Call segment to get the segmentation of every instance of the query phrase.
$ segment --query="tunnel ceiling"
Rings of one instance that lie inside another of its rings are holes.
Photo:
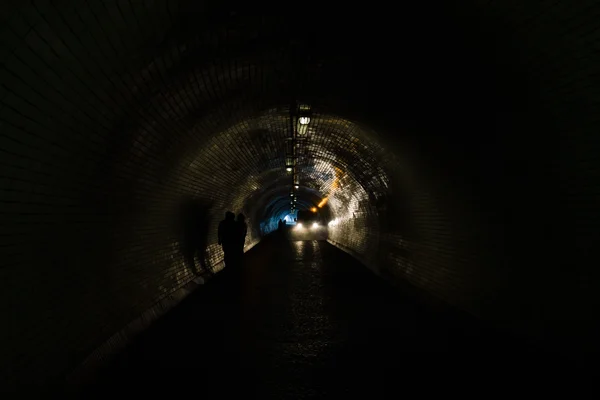
[[[133,4],[69,7],[44,14],[47,30],[39,40],[60,45],[60,53],[47,54],[48,62],[62,53],[74,60],[86,60],[90,65],[63,65],[54,75],[70,78],[75,90],[84,97],[82,119],[101,112],[91,124],[98,122],[107,130],[120,133],[109,140],[107,151],[114,155],[109,167],[118,176],[134,154],[149,160],[144,173],[159,176],[178,187],[188,187],[193,195],[213,200],[215,209],[229,207],[266,218],[279,219],[281,215],[264,216],[257,212],[275,199],[263,199],[264,203],[247,204],[256,191],[277,181],[291,189],[292,177],[285,183],[286,147],[292,134],[290,108],[306,103],[312,108],[311,119],[294,174],[300,184],[317,190],[323,198],[334,194],[342,177],[355,181],[357,189],[362,192],[330,204],[375,200],[389,190],[386,169],[394,153],[381,150],[391,142],[379,140],[368,126],[372,123],[392,125],[396,136],[403,117],[422,99],[421,85],[434,86],[430,81],[413,82],[414,61],[402,60],[399,69],[392,49],[361,45],[387,30],[365,36],[363,32],[354,31],[341,43],[331,21],[312,14],[310,28],[292,29],[304,21],[300,15],[289,18],[257,17],[255,11],[241,8],[233,11],[210,10],[210,15],[221,15],[209,20],[188,19],[201,14],[194,2],[169,3]],[[87,17],[95,29],[69,43],[53,36],[61,28],[72,32]],[[388,113],[387,98],[398,95],[408,101],[392,113],[398,120],[380,121],[379,116]],[[389,81],[376,79],[391,73],[399,76],[400,91],[389,87]],[[175,161],[177,165],[151,164],[156,157]],[[388,60],[373,66],[370,59],[380,59],[384,53]],[[352,55],[356,47],[362,48],[360,58]],[[435,96],[444,97],[444,91],[437,88]],[[412,47],[408,38],[401,46]],[[98,41],[108,35],[109,43]]]
[[[331,196],[343,177],[355,181],[365,199],[376,199],[389,189],[387,171],[394,153],[382,151],[391,142],[378,140],[368,123],[394,125],[394,135],[401,135],[402,118],[422,99],[421,88],[434,87],[430,81],[414,82],[415,61],[396,58],[395,49],[370,44],[375,36],[389,34],[392,26],[373,32],[349,31],[344,41],[339,40],[336,23],[313,13],[308,27],[302,15],[259,17],[255,10],[235,7],[224,10],[199,7],[194,1],[163,3],[67,3],[20,14],[16,13],[8,29],[17,36],[21,26],[34,26],[22,46],[11,49],[12,55],[6,64],[11,81],[7,83],[7,94],[22,98],[21,86],[32,92],[41,103],[24,105],[32,112],[39,113],[44,120],[26,120],[37,129],[43,127],[72,137],[73,144],[85,140],[110,158],[96,181],[119,186],[118,181],[102,182],[117,177],[127,179],[136,156],[145,160],[142,173],[214,201],[216,208],[230,207],[253,214],[274,200],[265,198],[266,204],[246,204],[256,191],[277,181],[291,189],[292,177],[285,183],[286,147],[294,129],[290,124],[290,107],[308,103],[313,111],[294,172],[300,184],[318,191],[322,197]],[[407,100],[391,114],[399,119],[383,121],[377,117],[388,112],[387,99],[397,96]],[[396,76],[395,89],[381,76]],[[408,38],[397,46],[412,49],[412,41]],[[435,97],[445,98],[445,90],[436,89]],[[78,129],[86,129],[87,139],[77,135]],[[44,79],[40,86],[32,86],[33,79]],[[61,118],[75,114],[76,118],[66,121]],[[407,33],[411,26],[399,28]],[[43,52],[36,51],[38,47],[48,48]],[[360,47],[360,57],[353,53]],[[229,190],[215,190],[216,185]],[[13,117],[20,119],[22,110]]]
[[[297,117],[290,115],[290,108],[273,109],[263,113],[257,118],[247,119],[215,135],[213,144],[202,150],[214,152],[215,145],[224,152],[217,163],[206,163],[207,157],[199,151],[198,160],[190,165],[199,176],[213,176],[231,189],[233,208],[246,209],[253,215],[259,215],[263,218],[277,220],[288,214],[293,207],[290,200],[298,201],[298,209],[319,206],[323,200],[342,192],[346,181],[355,182],[365,199],[381,197],[387,188],[388,178],[382,166],[385,162],[383,150],[373,140],[369,140],[357,125],[340,117],[326,116],[311,111],[310,122],[305,125],[297,124]],[[292,138],[291,121],[303,133],[298,133],[296,139]],[[268,210],[271,205],[272,215],[258,214],[254,210]],[[297,151],[292,155],[293,145]]]
[[[260,198],[264,203],[247,204],[247,200],[259,190],[276,182],[288,189],[292,189],[292,176],[286,172],[286,151],[292,133],[290,108],[307,103],[311,108],[311,121],[301,143],[294,173],[297,183],[317,191],[322,198],[331,196],[346,179],[355,181],[363,199],[377,198],[387,189],[386,160],[393,156],[384,154],[380,143],[353,119],[338,98],[353,93],[354,109],[374,99],[357,102],[357,93],[370,96],[361,82],[337,75],[347,49],[334,47],[329,31],[307,29],[297,32],[290,28],[290,21],[274,17],[258,17],[248,10],[232,11],[210,21],[189,20],[190,11],[198,11],[192,3],[137,3],[107,4],[91,2],[48,7],[29,14],[17,15],[11,25],[15,34],[20,23],[37,27],[26,37],[25,46],[17,47],[6,65],[13,80],[8,86],[14,96],[21,85],[27,86],[49,108],[41,110],[45,122],[30,121],[39,128],[41,123],[62,134],[75,135],[78,129],[86,129],[89,137],[73,136],[74,144],[84,139],[111,158],[96,180],[111,185],[120,185],[113,179],[127,179],[136,156],[144,159],[143,174],[155,177],[213,202],[215,209],[229,207],[266,218],[279,219],[281,215],[261,215],[258,211],[274,201],[286,201],[285,195],[274,199]],[[43,77],[44,85],[32,87],[30,76]],[[75,113],[75,120],[63,121],[60,117]],[[316,199],[297,199],[306,207]],[[35,52],[35,46],[49,46],[46,52]],[[129,185],[127,191],[137,191],[135,185]],[[220,10],[212,10],[213,15],[220,15]],[[39,67],[32,68],[34,59]]]

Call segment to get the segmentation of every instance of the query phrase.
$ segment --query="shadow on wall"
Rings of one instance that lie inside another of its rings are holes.
[[[183,201],[180,207],[178,229],[180,240],[180,250],[187,266],[195,275],[200,275],[201,272],[209,272],[209,267],[207,261],[207,253],[208,239],[211,219],[210,212],[213,202],[201,199],[194,199],[188,198]]]

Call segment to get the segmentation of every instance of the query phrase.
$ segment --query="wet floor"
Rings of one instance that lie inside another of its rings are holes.
[[[378,397],[385,397],[413,383],[413,377],[468,376],[470,380],[479,372],[506,380],[506,365],[515,376],[515,365],[524,362],[523,352],[529,349],[515,345],[514,341],[461,314],[434,308],[389,286],[348,255],[324,241],[291,241],[269,238],[245,255],[245,267],[240,274],[225,270],[191,295],[165,317],[137,339],[104,373],[94,390],[97,395],[127,388],[136,392],[149,391],[157,384],[169,386],[182,392],[189,391],[204,398],[221,398],[229,396],[269,399],[316,399],[363,393]]]

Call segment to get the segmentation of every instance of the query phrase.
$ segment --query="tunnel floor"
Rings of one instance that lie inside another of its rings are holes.
[[[506,365],[510,365],[512,381],[520,363],[525,369],[523,354],[530,349],[460,313],[441,309],[402,293],[377,277],[354,259],[325,241],[292,241],[274,237],[266,239],[245,255],[245,266],[241,272],[224,271],[189,296],[177,307],[139,337],[103,371],[93,388],[93,394],[107,394],[116,389],[151,390],[158,382],[208,398],[221,398],[228,394],[254,398],[325,398],[362,391],[372,396],[397,391],[399,385],[411,384],[409,376],[438,374],[448,376],[457,373],[484,371],[487,376],[494,376],[494,371],[505,371],[497,377],[506,384]],[[516,353],[521,354],[518,364],[515,358]]]

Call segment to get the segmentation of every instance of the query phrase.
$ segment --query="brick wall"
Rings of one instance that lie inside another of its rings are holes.
[[[315,133],[301,169],[309,205],[316,191],[330,198],[328,206],[338,225],[331,227],[331,240],[388,278],[408,281],[450,303],[514,331],[555,342],[559,347],[595,348],[596,266],[597,217],[596,56],[597,5],[584,2],[569,6],[539,2],[459,2],[431,9],[415,5],[386,20],[377,9],[335,18],[325,10],[310,15],[312,23],[296,30],[306,14],[258,17],[248,4],[232,12],[217,5],[194,9],[194,2],[158,1],[17,2],[2,16],[0,91],[0,201],[2,205],[1,303],[8,318],[1,342],[4,376],[11,380],[52,382],[80,364],[92,351],[153,308],[164,305],[194,278],[186,244],[206,235],[207,263],[218,266],[221,256],[214,233],[225,209],[250,215],[248,246],[260,239],[260,223],[279,216],[262,212],[270,204],[284,201],[281,189],[268,196],[256,196],[266,187],[286,186],[285,153],[290,101],[300,99],[313,105]],[[379,22],[369,30],[348,28],[361,19]]]
[[[375,101],[380,119],[373,121],[388,138],[385,147],[396,155],[399,163],[387,167],[390,184],[384,203],[375,208],[380,218],[370,218],[365,225],[340,225],[341,232],[333,232],[333,239],[383,275],[411,283],[459,307],[550,348],[572,353],[598,348],[594,338],[598,331],[595,310],[599,300],[595,283],[597,253],[592,249],[598,233],[594,211],[597,207],[595,160],[591,154],[597,150],[597,141],[592,138],[597,122],[593,107],[595,103],[597,23],[594,17],[599,10],[593,3],[576,5],[492,2],[484,5],[472,2],[440,9],[440,16],[453,22],[445,26],[434,16],[430,26],[436,25],[437,40],[420,37],[415,47],[430,43],[428,63],[404,66],[385,62],[393,57],[382,56],[377,72],[388,77],[399,69],[419,82],[413,86],[409,82],[396,86],[404,92],[401,100],[386,103]],[[379,241],[374,250],[356,251],[357,243],[368,249],[373,240]],[[397,126],[388,116],[394,114]]]

